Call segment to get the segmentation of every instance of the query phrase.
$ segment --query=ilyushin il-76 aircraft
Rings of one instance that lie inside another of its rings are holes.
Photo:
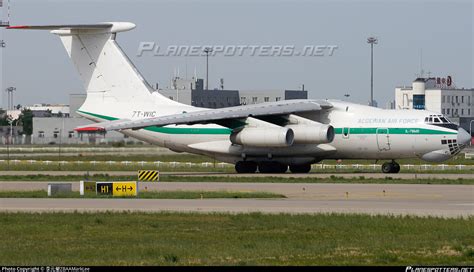
[[[441,162],[459,153],[471,140],[471,135],[440,114],[423,110],[387,110],[335,100],[289,100],[217,109],[206,109],[178,103],[165,97],[150,87],[116,42],[116,34],[134,29],[134,23],[114,22],[86,25],[13,26],[9,29],[28,29],[49,30],[60,38],[79,73],[87,93],[87,99],[78,111],[80,115],[97,123],[75,129],[79,131],[117,131],[134,138],[178,152],[186,152],[208,156],[220,161],[235,164],[235,170],[239,173],[283,173],[289,170],[294,173],[310,172],[312,164],[328,159],[355,159],[388,160],[382,167],[383,173],[398,173],[401,166],[394,160],[405,158],[418,158],[430,162]]]

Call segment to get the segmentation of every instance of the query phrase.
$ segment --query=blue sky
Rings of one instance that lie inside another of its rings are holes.
[[[220,78],[224,78],[226,89],[297,89],[303,84],[310,91],[309,98],[328,98],[343,99],[346,93],[351,94],[350,101],[366,104],[369,99],[370,85],[370,48],[366,42],[367,36],[379,37],[379,43],[375,48],[375,98],[381,106],[394,97],[394,87],[402,85],[409,85],[420,71],[420,50],[422,50],[424,70],[434,76],[451,76],[458,87],[473,88],[473,5],[471,1],[287,1],[251,0],[157,1],[144,0],[134,1],[12,0],[12,24],[42,24],[91,23],[109,21],[129,21],[137,24],[137,28],[130,32],[120,34],[117,40],[148,81],[153,84],[168,85],[174,70],[179,67],[181,74],[191,76],[195,66],[200,77],[205,78],[205,57],[157,57],[146,54],[140,58],[135,55],[140,41],[153,41],[163,46],[172,45],[242,45],[294,45],[298,48],[308,45],[338,45],[337,49],[332,57],[265,57],[237,56],[233,57],[217,56],[210,58],[210,87],[217,87]],[[44,31],[23,31],[1,30],[1,38],[8,43],[2,54],[2,88],[13,85],[17,87],[15,104],[48,103],[68,103],[68,93],[84,93],[82,85],[58,38]]]

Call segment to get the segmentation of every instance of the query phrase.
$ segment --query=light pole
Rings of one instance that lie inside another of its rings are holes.
[[[376,44],[378,43],[378,39],[374,37],[369,37],[367,40],[367,44],[368,42],[371,46],[371,91],[370,102],[370,106],[372,106],[374,105],[373,92],[373,50],[374,44]]]
[[[206,53],[206,90],[209,90],[209,84],[208,86],[209,81],[208,74],[209,70],[208,69],[209,65],[208,67],[208,61],[209,53],[212,53],[213,51],[213,49],[209,47],[207,47],[204,49],[204,53]]]

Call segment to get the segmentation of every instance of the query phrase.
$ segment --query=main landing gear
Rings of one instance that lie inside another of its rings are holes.
[[[288,169],[288,165],[277,162],[261,162],[260,164],[259,162],[258,168],[260,173],[285,173]]]
[[[235,169],[237,173],[255,173],[257,170],[257,163],[249,161],[240,161],[235,164]]]
[[[385,173],[399,173],[400,169],[400,165],[394,161],[390,162],[387,162],[382,165],[382,172]]]
[[[235,164],[235,169],[237,173],[255,173],[257,170],[261,173],[283,173],[287,172],[288,168],[289,168],[292,173],[309,173],[311,170],[311,164],[305,164],[291,165],[288,167],[288,165],[282,163],[270,161],[271,162],[262,162],[258,163],[250,161],[240,161]]]
[[[311,164],[302,164],[298,165],[290,165],[289,167],[291,172],[294,173],[309,173],[311,170]]]

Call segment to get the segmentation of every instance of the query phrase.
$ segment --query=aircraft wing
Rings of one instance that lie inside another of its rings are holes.
[[[77,129],[91,128],[95,128],[108,131],[130,129],[136,130],[152,126],[180,125],[185,124],[189,125],[198,124],[205,124],[214,123],[230,127],[232,122],[244,119],[248,117],[257,117],[280,116],[305,112],[313,112],[332,108],[332,104],[324,100],[286,100],[284,101],[272,102],[216,109],[208,109],[200,111],[188,112],[183,113],[131,121],[127,120],[122,120],[93,124],[86,127],[82,127]]]

